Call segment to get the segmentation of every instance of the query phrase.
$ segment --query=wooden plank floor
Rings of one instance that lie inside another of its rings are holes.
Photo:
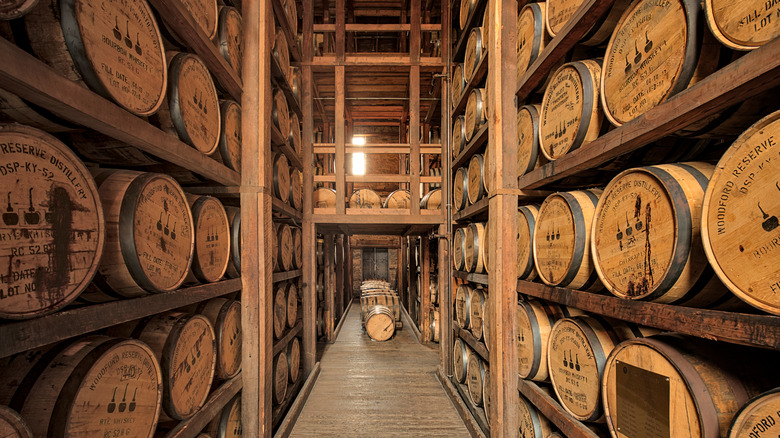
[[[437,351],[419,344],[405,321],[405,326],[392,340],[381,343],[372,341],[362,331],[360,324],[360,309],[358,304],[353,304],[335,343],[328,346],[321,361],[321,373],[292,431],[291,437],[334,436],[368,437],[424,436],[470,437],[469,433],[435,375],[439,360]]]

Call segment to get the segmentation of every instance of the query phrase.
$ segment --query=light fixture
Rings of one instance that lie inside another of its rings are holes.
[[[352,171],[353,175],[364,175],[366,170],[365,159],[365,153],[352,153]],[[352,144],[355,146],[364,146],[366,142],[365,137],[361,136],[354,136],[352,139]]]

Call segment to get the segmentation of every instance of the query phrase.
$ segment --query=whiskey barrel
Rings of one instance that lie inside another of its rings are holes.
[[[609,354],[621,341],[644,336],[653,332],[625,322],[594,316],[577,316],[572,318],[563,318],[557,321],[550,331],[547,352],[548,369],[553,388],[563,408],[579,421],[604,422],[600,391],[600,384]]]
[[[452,255],[454,268],[457,271],[466,271],[464,246],[465,234],[465,228],[459,228],[453,231]]]
[[[169,73],[166,104],[155,117],[155,121],[162,130],[176,134],[183,142],[193,147],[204,154],[209,155],[215,152],[219,144],[221,119],[218,94],[211,75],[203,61],[197,55],[181,52],[167,52]]]
[[[276,28],[273,50],[273,56],[277,62],[282,73],[286,76],[288,75],[290,66],[290,53],[288,43],[285,35],[281,27]],[[284,130],[281,132],[288,132]]]
[[[289,204],[296,210],[301,211],[302,209],[303,182],[302,178],[302,173],[296,168],[292,168],[290,172],[290,183]]]
[[[272,237],[272,248],[274,248],[271,255],[272,263],[272,267],[273,271],[281,270],[279,258],[280,246],[281,239],[279,237],[280,227],[279,223],[272,222],[271,239]]]
[[[37,4],[39,0],[12,0],[4,2],[2,6],[0,6],[0,20],[11,20],[21,18],[32,10]]]
[[[468,196],[469,192],[468,187],[468,167],[462,167],[457,169],[453,178],[453,211],[456,212],[464,209],[469,204],[469,200]]]
[[[485,188],[485,195],[489,195],[492,190],[493,179],[495,178],[495,163],[491,160],[490,153],[491,147],[489,142],[485,145],[485,149],[483,155],[483,184]]]
[[[489,15],[489,9],[486,5],[483,15],[482,19],[483,37],[483,45],[488,46],[490,26],[491,22],[491,18]]]
[[[480,248],[481,256],[483,260],[483,265],[485,273],[490,274],[489,261],[491,250],[489,230],[490,231],[490,221],[485,222],[484,231],[483,233],[484,239],[481,243]]]
[[[32,432],[22,417],[17,412],[6,406],[0,406],[0,436],[11,438],[33,438]]]
[[[288,361],[289,377],[290,382],[293,383],[297,382],[300,375],[301,361],[300,362],[301,357],[300,340],[297,336],[291,339],[286,351]]]
[[[434,305],[438,304],[439,298],[439,290],[438,279],[433,275],[430,280],[429,288],[430,300],[430,304]]]
[[[518,334],[517,350],[518,360],[518,373],[521,378],[540,382],[549,380],[547,360],[548,342],[552,327],[558,319],[580,315],[584,314],[577,309],[539,300],[518,301],[516,318]]]
[[[777,154],[778,148],[776,139],[780,131],[780,110],[757,122],[736,139],[718,163],[704,197],[702,213],[701,232],[704,250],[711,265],[723,283],[738,297],[752,306],[780,316],[780,300],[777,293],[780,289],[780,253],[778,249],[780,205],[780,184],[777,177],[780,166],[777,160],[768,158]]]
[[[542,153],[549,160],[554,160],[596,139],[600,131],[603,118],[599,103],[599,81],[601,66],[601,60],[583,60],[564,64],[553,73],[551,81],[544,93],[539,120],[539,142]]]
[[[486,41],[486,34],[483,34],[483,28],[479,27],[475,27],[471,31],[468,38],[465,51],[465,55],[463,71],[464,77],[467,83],[471,81],[475,74],[478,67],[487,48]]]
[[[464,72],[464,65],[461,63],[455,63],[452,67],[450,91],[450,98],[454,109],[460,101],[464,89],[466,85],[466,82]]]
[[[298,319],[298,289],[296,283],[291,281],[287,284],[285,293],[286,299],[286,304],[287,326],[291,328],[295,327]]]
[[[467,100],[465,112],[465,140],[470,141],[480,129],[487,119],[487,106],[485,90],[484,88],[474,88],[471,92]]]
[[[780,23],[777,19],[780,10],[780,6],[777,2],[752,0],[747,2],[735,2],[720,0],[704,0],[704,6],[707,22],[712,33],[723,45],[736,50],[753,50],[770,41],[780,35]]]
[[[381,198],[373,189],[363,188],[354,191],[350,198],[349,203],[349,208],[361,208],[374,209],[383,207]]]
[[[518,232],[516,241],[517,249],[517,272],[518,278],[529,281],[533,280],[538,276],[534,263],[533,251],[534,231],[539,209],[539,205],[526,205],[518,208],[517,222]]]
[[[196,312],[206,317],[212,325],[215,333],[217,358],[214,375],[215,379],[224,380],[234,377],[238,374],[241,368],[242,341],[241,322],[241,305],[240,301],[224,298],[215,298],[198,305]]]
[[[284,138],[288,138],[283,133],[290,133],[291,125],[289,114],[289,109],[286,98],[283,91],[279,88],[276,88],[273,94],[272,118],[275,125]]]
[[[290,168],[288,159],[283,153],[279,152],[273,157],[273,188],[274,196],[281,200],[285,203],[289,203],[291,184]]]
[[[467,191],[469,203],[474,204],[486,196],[487,192],[484,182],[484,158],[482,154],[474,154],[470,160],[467,172]]]
[[[602,282],[613,295],[626,299],[642,300],[695,307],[707,307],[721,305],[734,297],[722,284],[708,264],[700,241],[701,203],[714,166],[700,162],[684,163],[642,167],[623,171],[606,187],[597,207],[591,234],[591,250],[596,270]]]
[[[239,278],[241,274],[241,234],[240,230],[241,218],[240,209],[236,207],[225,207],[230,227],[230,256],[226,273],[229,278]]]
[[[729,429],[728,438],[751,437],[758,437],[763,435],[770,436],[776,434],[780,435],[780,412],[780,400],[777,395],[780,394],[780,388],[776,388],[753,398],[747,403],[736,413]]]
[[[275,339],[280,339],[284,333],[287,327],[287,306],[286,283],[277,283],[274,294],[273,305],[273,333]]]
[[[469,318],[470,320],[471,332],[477,340],[481,340],[483,337],[483,316],[486,309],[485,307],[487,298],[484,289],[476,288],[471,291],[469,301],[470,303],[469,308],[470,314]]]
[[[205,283],[216,282],[222,278],[226,271],[230,256],[230,227],[224,207],[218,199],[210,196],[199,196],[187,194],[187,201],[191,209],[195,233],[195,246],[191,266],[191,275],[187,280]]]
[[[6,237],[0,247],[0,259],[5,262],[6,269],[0,277],[0,317],[10,319],[23,319],[51,313],[65,306],[79,295],[91,282],[102,256],[105,239],[104,217],[95,182],[84,164],[59,140],[39,130],[25,126],[0,124],[0,142],[4,146],[0,164],[0,180],[7,189],[0,230]]]
[[[521,394],[519,394],[518,412],[517,416],[519,423],[520,436],[527,438],[548,438],[549,434],[553,432],[553,427],[544,415],[539,412],[536,407]]]
[[[463,246],[465,266],[468,272],[485,273],[485,262],[483,255],[482,246],[487,244],[485,232],[485,223],[471,223],[465,228],[464,235],[464,242]]]
[[[536,270],[543,282],[551,286],[566,287],[574,289],[597,291],[603,287],[600,283],[591,258],[590,230],[598,200],[602,193],[602,189],[590,189],[590,190],[556,193],[545,199],[538,212],[533,238],[533,254]]]
[[[324,238],[316,237],[315,252],[316,265],[324,265]]]
[[[294,269],[301,269],[303,266],[302,236],[302,229],[298,227],[291,227],[292,241],[293,242],[292,249],[292,265]]]
[[[162,413],[175,420],[181,420],[191,417],[203,406],[209,394],[215,370],[217,353],[214,328],[206,317],[202,315],[173,311],[157,315],[140,323],[132,322],[112,329],[114,335],[125,337],[130,336],[148,344],[160,364],[162,370],[163,384]]]
[[[621,16],[628,6],[630,0],[618,0],[607,10],[601,16],[591,28],[579,41],[580,44],[591,46],[599,46],[607,41]],[[551,37],[555,37],[575,14],[584,1],[580,0],[547,0],[546,7],[545,20],[548,32]]]
[[[276,404],[282,404],[287,394],[289,374],[289,367],[286,352],[282,351],[274,358],[273,373],[273,402]]]
[[[299,119],[296,113],[292,112],[289,117],[290,130],[287,139],[288,143],[296,154],[297,156],[301,156],[302,138],[301,127]]]
[[[476,354],[471,354],[468,359],[467,366],[467,387],[471,402],[476,406],[483,406],[483,381],[486,370],[486,366],[483,360]]]
[[[545,28],[545,21],[546,3],[539,2],[526,4],[520,11],[517,18],[517,38],[516,42],[517,64],[517,75],[518,81],[522,78],[525,73],[542,52],[550,39]]]
[[[316,331],[317,337],[322,337],[324,334],[324,313],[322,307],[321,308],[318,304],[316,316]]]
[[[218,24],[218,43],[220,53],[233,68],[240,79],[242,72],[242,61],[243,57],[242,44],[243,27],[241,14],[236,8],[223,6],[219,9]]]
[[[218,23],[218,5],[217,0],[182,0],[182,4],[189,13],[192,19],[197,24],[197,29],[203,33],[208,39],[212,39],[217,35]],[[173,38],[183,46],[188,44],[166,23],[166,27]]]
[[[229,401],[221,411],[208,426],[207,430],[212,438],[240,438],[242,435],[241,406],[241,394],[237,394],[233,399]]]
[[[628,340],[618,345],[607,360],[602,384],[603,396],[608,426],[614,435],[617,427],[628,436],[633,436],[637,431],[660,427],[669,436],[714,437],[728,437],[730,423],[741,406],[776,383],[776,355],[767,356],[758,350],[675,335],[660,335],[648,338]],[[754,434],[750,432],[736,436],[744,437],[773,435],[765,433]],[[641,417],[633,416],[636,411]]]
[[[318,301],[323,301],[324,299],[325,284],[324,283],[324,274],[321,270],[317,272],[315,288]]]
[[[471,354],[469,347],[460,338],[456,336],[454,344],[453,364],[454,376],[459,383],[466,383],[467,366],[470,354]]]
[[[277,246],[278,268],[282,271],[291,271],[294,267],[293,262],[294,244],[291,227],[286,224],[278,224],[277,241]]]
[[[490,422],[490,408],[491,404],[490,383],[490,372],[489,368],[486,363],[485,368],[485,372],[482,379],[483,408],[484,414],[489,425]]]
[[[459,25],[461,30],[465,29],[469,18],[475,11],[477,0],[460,0],[459,21]]]
[[[395,331],[395,318],[391,309],[382,305],[376,305],[371,308],[366,315],[365,324],[365,328],[366,332],[372,340],[382,342],[391,338]]]
[[[441,178],[442,176],[442,169],[438,167],[434,168],[432,168],[428,170],[428,176]],[[443,183],[439,182],[430,182],[432,183],[428,183],[429,190],[430,189],[440,189]]]
[[[109,299],[141,297],[148,294],[173,291],[183,283],[189,271],[193,257],[195,236],[192,215],[185,195],[178,183],[167,175],[124,170],[98,169],[94,173],[105,217],[106,239],[105,249],[93,286],[80,296],[80,300],[101,302]]]
[[[134,0],[105,4],[82,0],[70,0],[63,2],[55,0],[42,0],[23,19],[31,49],[36,55],[60,74],[74,81],[84,84],[100,95],[115,102],[128,111],[139,116],[147,116],[156,112],[162,104],[166,92],[167,76],[166,60],[161,37],[153,12],[146,1]]]
[[[440,319],[438,308],[432,308],[429,312],[429,327],[431,336],[430,337],[431,342],[439,343],[440,339],[440,328],[439,317]]]
[[[148,346],[139,341],[118,339],[102,336],[89,336],[57,346],[42,357],[15,389],[15,393],[10,402],[10,407],[19,412],[26,421],[33,436],[40,437],[100,436],[113,432],[116,423],[121,423],[127,436],[152,437],[156,427],[162,393],[160,365]]]
[[[322,187],[315,189],[313,196],[314,208],[336,208],[336,191],[333,189]]]
[[[290,85],[292,93],[295,99],[300,103],[302,99],[302,80],[301,71],[299,67],[291,66],[289,75],[290,79]],[[315,138],[315,142],[318,142]]]
[[[434,189],[425,194],[421,200],[420,205],[421,209],[432,210],[437,210],[441,209],[442,203],[442,193],[441,189]]]
[[[492,321],[489,311],[489,302],[486,297],[484,304],[482,315],[482,324],[483,328],[482,332],[483,338],[483,342],[486,350],[490,351],[490,343],[491,337],[489,327],[491,327]]]
[[[219,156],[219,160],[229,168],[238,172],[241,172],[241,141],[242,137],[241,128],[241,107],[235,102],[231,100],[220,100],[221,123],[220,136],[218,146]]]
[[[402,209],[409,209],[411,202],[411,193],[407,190],[403,189],[399,189],[392,192],[388,196],[384,202],[383,208]]]
[[[634,1],[622,16],[609,41],[601,74],[601,99],[604,112],[612,124],[619,126],[643,114],[653,107],[688,87],[692,80],[700,56],[707,61],[706,51],[700,54],[702,46],[702,16],[700,3],[693,0],[671,0],[667,2],[657,2],[653,0]]]
[[[470,300],[473,289],[472,287],[466,284],[461,284],[457,286],[455,294],[455,320],[458,326],[464,329],[470,329],[471,325],[470,315],[471,316],[470,304]]]
[[[539,113],[541,109],[541,105],[524,105],[519,109],[517,114],[518,152],[518,175],[523,175],[533,170],[539,166],[544,157],[540,152],[539,133]]]
[[[283,3],[284,10],[291,28],[294,34],[298,34],[298,12],[296,3],[296,0],[284,0]]]
[[[452,145],[453,151],[452,156],[453,160],[459,157],[459,156],[465,148],[467,143],[466,138],[466,134],[465,117],[462,115],[458,115],[453,123]]]
[[[94,131],[71,132],[64,138],[68,145],[83,159],[88,162],[92,162],[112,166],[135,167],[141,167],[159,165],[160,161],[155,157],[126,143],[104,135]]]

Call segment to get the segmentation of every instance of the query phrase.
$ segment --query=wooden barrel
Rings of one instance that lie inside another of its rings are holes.
[[[452,254],[454,269],[457,271],[466,271],[464,246],[465,234],[465,228],[457,228],[453,233]]]
[[[544,415],[539,412],[536,407],[521,394],[519,394],[518,412],[517,416],[519,421],[520,436],[527,438],[548,438],[549,434],[553,432],[553,427]]]
[[[459,24],[461,31],[465,28],[468,22],[469,17],[475,12],[477,1],[475,0],[460,0],[459,20]]]
[[[316,331],[317,337],[322,337],[324,334],[324,313],[323,308],[319,306],[323,303],[320,303],[317,308],[316,321]]]
[[[88,162],[103,164],[108,166],[141,167],[159,165],[159,160],[155,157],[126,143],[104,135],[94,131],[76,131],[68,134],[65,138],[66,143],[83,159]],[[46,132],[54,132],[47,129]]]
[[[465,129],[466,129],[465,122],[465,117],[462,115],[458,115],[453,123],[452,145],[453,151],[452,158],[454,159],[458,158],[461,153],[465,148],[467,143]]]
[[[302,207],[303,183],[302,177],[302,173],[296,168],[292,168],[290,172],[290,185],[289,202],[292,207],[296,210],[301,211]]]
[[[453,365],[454,363],[454,376],[458,382],[465,383],[467,375],[467,368],[469,360],[469,356],[472,354],[467,344],[458,337],[456,337],[454,344]]]
[[[421,200],[420,205],[421,209],[430,210],[437,210],[441,209],[442,205],[442,193],[441,189],[434,189],[425,194]]]
[[[241,303],[238,301],[219,297],[199,304],[195,312],[204,315],[214,327],[217,357],[214,378],[221,380],[225,380],[236,376],[241,369],[242,340],[241,323]]]
[[[780,133],[780,111],[771,114],[750,127],[734,142],[720,160],[712,176],[703,201],[701,230],[704,249],[711,265],[723,283],[738,297],[752,306],[780,316],[780,281],[780,254],[778,242],[780,235],[780,184],[777,177],[780,166],[776,160],[768,158],[777,154],[778,148],[776,139]]]
[[[325,284],[324,283],[324,274],[321,270],[317,272],[315,288],[318,301],[323,301],[324,299]]]
[[[378,305],[371,308],[366,315],[365,326],[366,332],[372,340],[381,342],[390,339],[393,335],[395,331],[395,321],[393,313],[391,309],[382,305]]]
[[[481,288],[476,288],[471,291],[469,300],[470,304],[469,307],[471,332],[477,340],[481,340],[483,337],[483,318],[486,308],[486,302],[487,298],[485,295],[486,291]]]
[[[155,117],[156,122],[164,131],[174,133],[185,143],[193,147],[204,154],[209,155],[215,152],[219,144],[221,119],[218,94],[211,75],[207,67],[199,57],[193,54],[178,52],[167,52],[169,73],[166,105],[159,112]]]
[[[289,75],[290,79],[290,84],[294,98],[300,103],[302,99],[302,80],[301,71],[299,67],[291,66]],[[318,140],[314,142],[319,142]]]
[[[6,406],[0,406],[0,436],[11,438],[33,438],[32,432],[22,417],[17,412]]]
[[[407,190],[403,189],[399,189],[392,192],[388,196],[384,202],[383,208],[402,209],[409,209],[411,204],[411,193]]]
[[[484,254],[481,247],[487,244],[485,232],[485,223],[471,223],[465,228],[464,235],[463,246],[465,267],[468,272],[485,273],[485,265]]]
[[[373,189],[363,188],[354,191],[350,198],[349,203],[349,208],[361,208],[374,209],[382,207],[382,199]]]
[[[175,180],[166,175],[125,170],[98,169],[94,174],[104,211],[107,240],[103,256],[93,285],[79,298],[89,301],[101,302],[107,299],[132,298],[149,294],[173,291],[183,283],[189,271],[193,257],[195,236],[192,215],[185,194]]]
[[[281,241],[279,238],[280,224],[272,221],[272,228],[271,232],[272,242],[272,248],[276,249],[273,250],[271,255],[272,263],[272,267],[273,271],[281,270],[279,259],[280,259],[279,252],[280,252],[279,245]]]
[[[319,237],[316,238],[315,250],[315,254],[316,264],[319,265],[323,265],[324,263],[324,239]]]
[[[478,354],[471,354],[468,359],[467,366],[467,386],[469,395],[472,403],[476,406],[483,406],[483,381],[486,371],[486,366],[483,360],[479,356]]]
[[[518,358],[518,373],[521,378],[540,382],[547,381],[549,377],[547,361],[547,353],[549,337],[552,327],[558,319],[580,315],[584,314],[577,309],[539,300],[518,301],[516,318],[518,330],[517,354]]]
[[[298,34],[298,12],[296,2],[295,0],[284,0],[283,3],[284,10],[291,28],[294,34]]]
[[[215,438],[239,438],[242,436],[241,405],[241,394],[237,394],[233,399],[229,401],[221,411],[208,426],[206,430],[209,432],[209,436]]]
[[[588,46],[601,46],[608,40],[621,16],[627,8],[630,2],[629,0],[617,0],[607,9],[590,29],[579,41],[580,44]],[[548,32],[553,38],[557,35],[576,12],[579,7],[585,2],[581,0],[548,0],[546,6],[546,21]]]
[[[517,218],[518,223],[517,246],[517,272],[518,278],[529,281],[533,280],[538,276],[534,262],[533,251],[534,231],[539,210],[539,206],[533,204],[519,207]]]
[[[90,336],[61,344],[39,358],[36,364],[14,390],[14,394],[9,407],[18,411],[26,421],[33,436],[40,437],[102,436],[106,433],[113,433],[116,424],[121,424],[127,436],[152,437],[156,426],[162,394],[160,365],[148,346],[139,341],[118,339],[102,336]],[[0,418],[0,432],[4,422]]]
[[[288,74],[290,65],[290,53],[288,43],[285,35],[281,27],[277,27],[275,35],[273,50],[273,55],[279,65],[281,71],[285,76]],[[286,130],[281,132],[287,132]]]
[[[197,29],[203,33],[208,39],[212,39],[217,36],[218,22],[218,5],[217,0],[182,0],[182,4],[189,13],[192,19],[197,25]],[[178,35],[166,24],[168,30],[177,42],[183,45],[187,45],[185,41]]]
[[[81,0],[66,1],[61,8],[58,0],[43,0],[23,19],[32,52],[62,75],[77,82],[86,84],[89,88],[134,114],[145,117],[156,112],[162,104],[166,92],[167,76],[166,60],[161,37],[153,12],[146,1],[134,0],[105,4]]]
[[[286,138],[285,133],[290,133],[290,124],[289,109],[285,95],[281,88],[274,89],[273,97],[272,118],[275,125],[284,138]]]
[[[438,308],[432,308],[429,312],[429,317],[430,323],[429,327],[431,335],[430,340],[432,342],[439,343],[440,339],[440,332],[439,313]]]
[[[278,244],[277,246],[278,268],[282,271],[289,271],[294,268],[293,261],[294,245],[291,227],[285,224],[278,224],[277,240]]]
[[[724,45],[734,50],[753,50],[770,41],[780,35],[780,23],[777,19],[780,13],[780,6],[777,2],[752,0],[747,2],[735,2],[720,0],[704,0],[704,8],[709,28],[717,39]]]
[[[428,170],[428,176],[437,177],[442,177],[442,169],[438,167],[434,168]],[[430,182],[432,183],[428,183],[429,190],[430,189],[440,189],[443,183],[439,182]]]
[[[291,227],[292,241],[292,265],[294,269],[301,269],[303,266],[302,235],[302,229],[298,227]]]
[[[286,203],[289,203],[291,188],[291,181],[289,161],[284,153],[278,152],[273,159],[273,188],[274,196]]]
[[[287,326],[291,328],[295,327],[298,319],[298,296],[299,292],[296,283],[291,281],[287,284],[286,289],[286,304]]]
[[[714,169],[713,165],[700,162],[684,163],[642,167],[623,171],[606,187],[597,207],[591,234],[591,250],[596,270],[602,282],[612,294],[621,298],[651,301],[696,307],[708,307],[722,305],[731,300],[737,301],[719,280],[708,264],[701,243],[700,227],[701,223],[701,204],[710,177]]]
[[[287,138],[287,142],[298,156],[301,156],[302,139],[301,138],[301,127],[300,122],[296,113],[292,112],[289,117],[290,130]]]
[[[484,157],[480,154],[474,154],[471,159],[467,171],[467,192],[469,203],[474,204],[486,196],[487,193],[484,182]]]
[[[230,256],[226,273],[229,278],[239,278],[241,271],[241,234],[240,230],[241,218],[240,209],[236,207],[225,207],[230,227]]]
[[[485,90],[484,88],[474,88],[468,98],[464,115],[465,127],[465,140],[468,142],[475,136],[487,119],[487,106]]]
[[[67,147],[54,137],[36,129],[20,125],[0,125],[0,141],[3,145],[3,153],[0,162],[0,179],[7,189],[2,216],[2,232],[6,237],[0,247],[0,260],[4,260],[6,268],[0,278],[0,317],[10,319],[24,319],[53,312],[65,306],[79,295],[91,282],[103,253],[105,238],[104,216],[95,182],[86,167]]]
[[[491,402],[490,379],[490,372],[489,368],[486,363],[485,368],[485,372],[482,381],[483,407],[484,412],[488,425],[490,422],[490,410]]]
[[[313,196],[314,208],[336,208],[336,191],[333,189],[324,187],[320,187],[315,190]]]
[[[286,352],[288,361],[289,377],[289,381],[292,383],[296,383],[300,375],[301,367],[301,358],[300,339],[297,337],[293,337],[287,347]]]
[[[466,83],[464,73],[464,65],[461,63],[455,63],[452,68],[452,76],[451,81],[450,96],[452,103],[453,108],[457,106],[463,93]]]
[[[600,383],[609,354],[621,341],[653,333],[632,324],[595,316],[577,316],[559,319],[553,326],[549,335],[547,358],[548,369],[553,388],[563,408],[579,421],[604,422],[600,393]]]
[[[276,404],[282,404],[287,394],[289,374],[289,367],[286,352],[282,351],[274,358],[273,369],[273,402]]]
[[[489,195],[492,191],[492,187],[493,181],[495,177],[495,163],[491,160],[490,153],[491,149],[489,142],[485,145],[485,149],[483,155],[483,184],[485,188],[485,195]]]
[[[32,10],[37,4],[39,0],[12,0],[4,2],[2,6],[0,6],[0,20],[11,20],[21,18]]]
[[[541,105],[524,105],[518,110],[517,117],[518,147],[518,175],[523,175],[539,167],[544,157],[540,152],[539,133],[539,113],[541,109]]]
[[[218,146],[220,160],[229,168],[238,172],[241,172],[241,141],[242,137],[241,128],[241,107],[235,102],[231,100],[220,100],[221,123],[220,136]]]
[[[754,349],[673,335],[661,335],[648,338],[625,341],[615,348],[606,363],[602,385],[607,424],[614,435],[617,427],[629,437],[639,430],[661,427],[671,436],[712,437],[726,437],[733,418],[741,406],[776,382],[776,355],[767,356]],[[750,432],[736,436],[774,436],[766,433],[754,434]],[[641,417],[632,416],[634,412],[641,413]]]
[[[460,167],[455,173],[453,180],[453,211],[456,212],[465,208],[469,202],[468,196],[469,192],[468,187],[468,167]]]
[[[585,60],[571,62],[563,65],[554,72],[550,83],[544,92],[539,121],[539,142],[542,153],[549,160],[554,160],[596,139],[599,134],[603,118],[599,103],[599,81],[601,66],[601,60]]]
[[[780,435],[780,399],[778,394],[780,394],[780,388],[776,388],[757,396],[741,407],[740,410],[736,413],[729,429],[728,438],[771,436],[775,434]]]
[[[209,283],[219,281],[226,272],[230,256],[230,225],[224,207],[218,199],[210,196],[200,196],[187,194],[187,200],[191,209],[195,232],[195,246],[191,266],[191,276],[187,280]]]
[[[472,287],[466,284],[461,284],[457,286],[455,294],[455,320],[458,326],[464,329],[470,329],[471,325],[471,321],[470,319],[471,313],[470,306],[471,300],[470,300],[473,289]]]
[[[429,286],[430,302],[433,306],[434,305],[438,304],[439,298],[439,290],[438,279],[432,276]]]
[[[584,290],[597,291],[603,287],[600,283],[591,258],[590,231],[597,203],[603,190],[597,189],[558,193],[549,196],[540,207],[537,217],[533,238],[533,256],[537,272],[544,283],[553,286]]]
[[[486,350],[490,351],[490,345],[491,337],[489,327],[491,327],[492,321],[489,311],[489,302],[486,297],[484,304],[482,315],[482,324],[483,328],[482,332],[483,338],[483,342]]]
[[[620,19],[609,41],[601,74],[601,99],[605,115],[614,125],[619,126],[643,114],[653,107],[688,87],[692,80],[700,55],[706,60],[706,51],[700,53],[703,32],[700,28],[703,20],[700,3],[693,0],[671,0],[667,2],[658,2],[651,0],[634,1]]]
[[[471,81],[475,74],[478,67],[487,48],[486,41],[486,34],[483,33],[483,28],[479,27],[475,27],[471,31],[468,38],[465,51],[465,55],[463,71],[464,77],[467,83]]]
[[[280,339],[284,333],[287,327],[287,306],[286,283],[277,283],[274,294],[273,307],[273,331],[275,339]]]
[[[219,9],[218,26],[218,42],[220,53],[228,62],[233,68],[240,79],[242,72],[242,61],[243,57],[242,44],[243,27],[241,15],[237,8],[223,6]]]
[[[516,42],[517,64],[517,75],[518,81],[522,78],[525,73],[542,52],[550,39],[545,28],[545,19],[546,3],[540,2],[526,4],[520,11],[517,18],[517,38]]]

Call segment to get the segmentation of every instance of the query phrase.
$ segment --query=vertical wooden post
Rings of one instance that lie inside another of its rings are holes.
[[[255,25],[244,28],[244,44],[247,55],[243,62],[242,76],[246,84],[253,84],[244,89],[242,100],[243,113],[242,134],[243,141],[241,182],[242,262],[242,330],[243,336],[242,359],[243,366],[242,375],[243,386],[242,397],[243,414],[242,419],[247,436],[270,436],[272,431],[272,358],[273,334],[272,296],[271,235],[272,231],[271,212],[271,119],[272,100],[270,55],[274,34],[274,20],[271,2],[243,2],[243,18]]]
[[[421,267],[420,272],[421,277],[419,294],[420,298],[420,314],[419,318],[421,327],[420,330],[423,343],[429,343],[431,338],[430,327],[430,317],[429,313],[430,307],[430,292],[429,290],[431,265],[430,260],[430,243],[427,236],[421,236],[421,243],[420,262]]]
[[[326,302],[325,307],[325,338],[327,342],[333,343],[334,323],[335,314],[334,307],[334,296],[336,292],[336,275],[334,267],[335,262],[334,235],[326,235],[324,244],[325,258],[325,265],[326,285],[325,298]]]
[[[316,230],[312,219],[313,209],[314,166],[313,143],[314,117],[313,112],[313,76],[310,64],[313,58],[313,7],[303,8],[303,41],[302,54],[304,62],[302,67],[302,99],[301,103],[303,115],[302,137],[303,187],[303,222],[302,231],[304,260],[303,265],[303,358],[304,375],[308,376],[316,362],[316,248]]]
[[[450,37],[451,22],[450,13],[450,2],[442,1],[441,22],[443,23],[441,37],[441,57],[448,64],[444,69],[445,78],[441,81],[440,105],[441,119],[440,141],[442,145],[442,198],[441,209],[443,225],[439,229],[439,233],[445,235],[447,239],[441,239],[439,245],[439,308],[441,364],[444,374],[449,376],[453,375],[453,326],[452,272],[452,264],[449,257],[452,232],[451,219],[451,169],[452,151],[450,141],[451,124],[450,111],[451,106],[449,88],[450,69],[449,64],[451,44]]]
[[[345,115],[344,111],[345,105],[345,68],[342,64],[335,67],[335,90],[336,94],[335,115],[335,158],[336,188],[336,214],[345,214],[346,210],[345,197],[346,181],[345,174],[346,170],[345,161]]]
[[[420,0],[411,0],[410,39],[410,75],[409,90],[410,94],[409,107],[409,140],[411,148],[410,155],[410,169],[411,215],[420,215],[420,143],[419,139],[420,131],[420,69],[419,65],[420,41]]]
[[[488,16],[490,20],[487,85],[490,159],[494,161],[493,184],[494,190],[489,199],[489,229],[488,244],[490,249],[488,307],[490,338],[489,352],[491,397],[490,428],[492,437],[513,437],[517,435],[518,427],[517,411],[518,407],[516,332],[516,290],[517,278],[516,265],[517,249],[515,243],[517,231],[517,195],[511,191],[517,188],[517,136],[515,120],[516,109],[512,97],[516,89],[516,53],[515,49],[517,5],[513,2],[488,0]]]
[[[335,248],[336,253],[335,256],[336,278],[335,297],[334,307],[336,310],[334,314],[336,318],[340,318],[344,310],[344,288],[345,280],[344,275],[345,271],[344,266],[344,255],[343,251],[344,247],[344,240],[345,236],[343,234],[337,236]]]
[[[353,297],[353,276],[352,255],[352,251],[351,244],[349,236],[346,236],[346,247],[345,251],[346,263],[347,268],[346,271],[346,294],[347,302],[349,302],[349,298]]]
[[[336,23],[335,30],[335,38],[336,46],[335,48],[337,65],[343,65],[345,58],[345,22],[346,18],[345,9],[345,0],[336,0],[335,23]],[[337,120],[344,115],[337,113],[336,120]]]

